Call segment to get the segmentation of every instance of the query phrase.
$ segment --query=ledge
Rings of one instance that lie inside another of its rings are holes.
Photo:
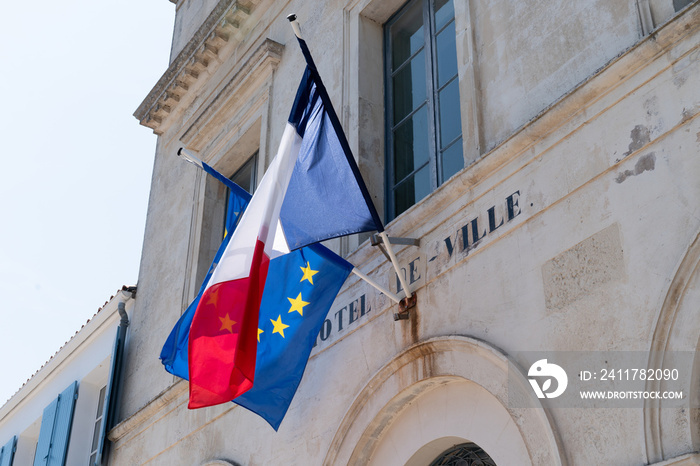
[[[233,39],[240,41],[235,37],[259,0],[249,0],[245,3],[235,0],[221,0],[188,43],[172,62],[168,68],[134,113],[140,124],[153,129],[154,133],[159,134],[159,128],[164,119],[177,107],[181,99],[198,79],[203,71],[210,67],[217,57],[221,48]]]
[[[700,454],[696,453],[691,453],[670,459],[665,460],[660,462],[651,464],[651,466],[685,466],[700,465]]]
[[[131,416],[115,426],[108,433],[108,439],[113,442],[119,441],[127,434],[132,431],[138,426],[149,420],[156,413],[188,390],[188,382],[180,379],[172,385],[164,390],[146,405]]]

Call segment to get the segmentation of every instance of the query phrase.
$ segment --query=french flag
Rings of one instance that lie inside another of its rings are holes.
[[[274,258],[310,244],[336,237],[367,231],[383,231],[383,227],[359,172],[340,124],[305,43],[299,40],[307,65],[276,156],[263,177],[206,286],[196,310],[190,329],[188,357],[190,388],[189,408],[194,409],[228,402],[252,388],[255,371],[259,311],[264,287],[275,285],[266,283],[269,261]]]

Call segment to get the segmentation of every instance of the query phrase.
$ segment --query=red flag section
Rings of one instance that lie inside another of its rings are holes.
[[[190,328],[189,353],[190,396],[188,408],[194,409],[228,402],[250,389],[253,385],[257,347],[257,334],[259,310],[268,270],[269,258],[264,252],[264,243],[258,240],[254,250],[250,273],[248,277],[217,283],[208,288],[204,293],[197,308]]]

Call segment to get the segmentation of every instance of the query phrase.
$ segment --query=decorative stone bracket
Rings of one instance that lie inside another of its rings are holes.
[[[241,41],[240,30],[259,0],[254,0],[244,3],[237,0],[222,0],[215,8],[189,42],[172,62],[134,114],[141,124],[150,128],[157,134],[161,134],[160,125],[177,106],[182,98],[199,78],[203,71],[216,65],[220,50],[231,40]]]

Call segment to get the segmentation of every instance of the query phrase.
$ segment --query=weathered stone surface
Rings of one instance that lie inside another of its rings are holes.
[[[553,312],[562,308],[575,301],[584,295],[594,292],[602,286],[625,280],[626,276],[623,252],[619,236],[619,228],[618,224],[613,224],[545,263],[542,270],[546,306],[549,312]]]
[[[508,406],[508,398],[533,396],[525,374],[534,362],[521,355],[529,351],[650,351],[649,366],[669,360],[655,354],[661,348],[696,352],[700,331],[696,302],[698,293],[697,240],[700,229],[700,50],[700,5],[696,4],[661,28],[659,24],[671,17],[658,0],[649,1],[648,12],[656,30],[643,38],[638,2],[593,0],[577,2],[456,1],[459,74],[466,168],[387,226],[390,236],[420,239],[420,246],[395,248],[418,300],[408,320],[393,321],[397,308],[389,299],[351,276],[332,305],[289,413],[276,434],[259,417],[233,405],[190,412],[186,408],[186,390],[162,370],[156,357],[168,332],[195,293],[216,222],[206,217],[206,198],[213,199],[204,178],[173,155],[184,139],[208,162],[230,176],[256,148],[260,150],[259,175],[275,153],[304,66],[284,14],[294,10],[375,200],[383,204],[385,121],[383,25],[404,0],[360,0],[356,2],[260,2],[241,37],[220,49],[217,66],[204,69],[179,101],[169,97],[170,112],[162,117],[127,368],[122,424],[115,429],[114,464],[199,464],[219,458],[240,464],[345,464],[354,457],[358,464],[435,456],[429,438],[515,446],[493,454],[508,464],[622,464],[650,464],[678,457],[677,464],[695,460],[686,454],[700,449],[696,387],[686,411],[650,404],[639,410],[517,409]],[[378,249],[356,239],[332,242],[353,264],[386,287],[396,287],[395,273]],[[268,41],[286,45],[273,61],[250,60]],[[508,393],[503,371],[513,371],[523,385],[517,393]],[[474,414],[486,423],[481,431],[468,421],[458,423],[455,415]],[[439,393],[454,401],[455,411],[441,404]],[[444,432],[435,424],[434,412],[446,418]],[[226,91],[236,82],[247,83],[237,92]]]

